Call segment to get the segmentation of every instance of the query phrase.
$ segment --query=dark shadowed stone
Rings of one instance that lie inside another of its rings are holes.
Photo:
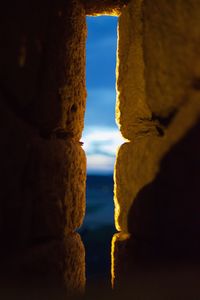
[[[163,251],[172,251],[172,254],[176,248],[180,255],[184,255],[188,253],[198,253],[200,246],[200,220],[199,216],[200,212],[200,180],[199,176],[200,164],[200,144],[199,140],[200,136],[200,121],[198,124],[188,132],[186,136],[170,150],[161,162],[160,170],[155,180],[140,191],[131,207],[128,219],[128,224],[129,230],[137,239],[147,241],[161,247]]]

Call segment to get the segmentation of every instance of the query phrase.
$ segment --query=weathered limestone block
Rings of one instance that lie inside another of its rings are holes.
[[[128,218],[131,207],[136,196],[140,189],[152,180],[158,170],[158,166],[159,158],[157,156],[160,145],[158,138],[152,139],[148,137],[142,140],[138,140],[134,142],[128,143],[123,144],[120,148],[118,152],[117,157],[115,168],[115,184],[114,189],[115,211],[115,224],[118,231],[128,232]],[[156,154],[152,157],[152,151]]]
[[[119,21],[118,69],[118,84],[117,120],[123,135],[130,140],[141,134],[161,134],[160,127],[166,127],[170,122],[177,112],[185,102],[190,101],[188,94],[191,89],[199,89],[200,64],[198,55],[200,30],[199,21],[199,12],[200,8],[198,2],[194,0],[189,1],[175,1],[172,3],[166,0],[150,2],[148,1],[136,0],[129,3],[127,7],[123,9]]]
[[[151,132],[155,133],[155,127],[151,121],[151,112],[146,102],[145,81],[144,72],[145,66],[143,54],[143,35],[142,30],[143,26],[141,17],[142,11],[141,5],[142,1],[140,0],[135,1],[131,1],[126,8],[122,9],[122,13],[119,19],[119,32],[118,49],[117,72],[117,90],[118,92],[116,110],[116,119],[119,127],[124,137],[130,139],[137,134]]]
[[[11,108],[18,116],[27,122],[39,128],[43,134],[60,127],[80,139],[83,126],[83,122],[85,107],[86,92],[85,87],[85,45],[86,33],[85,12],[82,5],[77,1],[67,1],[62,0],[49,3],[48,1],[35,1],[28,4],[26,1],[22,0],[11,8],[8,3],[4,2],[1,12],[1,19],[4,26],[1,26],[0,33],[2,44],[0,51],[0,89]]]
[[[154,247],[147,241],[138,240],[131,237],[131,236],[120,233],[113,236],[112,245],[112,276],[113,292],[116,297],[120,295],[119,300],[123,297],[127,298],[146,299],[170,299],[174,297],[177,299],[182,298],[198,298],[200,291],[198,280],[200,272],[200,263],[191,259],[187,261],[182,260],[181,253],[177,254],[177,252],[166,256],[162,256],[159,249]],[[184,245],[188,250],[190,247],[189,243]],[[171,246],[169,243],[167,251]],[[165,250],[165,255],[168,253]]]
[[[27,165],[27,188],[25,192],[29,203],[32,225],[33,238],[37,238],[45,236],[62,236],[65,230],[67,232],[72,231],[79,227],[82,223],[85,211],[85,196],[86,174],[86,161],[85,154],[80,144],[72,140],[64,140],[54,139],[48,140],[36,139],[31,148],[31,153]]]
[[[120,14],[122,7],[126,5],[128,1],[129,0],[105,0],[101,1],[97,0],[96,1],[90,0],[82,0],[83,3],[86,11],[86,14],[89,15],[95,16],[98,15],[107,15],[116,16],[120,15]]]
[[[129,234],[119,233],[113,235],[111,247],[111,275],[112,287],[115,288],[118,284],[120,280],[120,277],[123,277],[126,269],[127,269],[127,265],[125,264],[130,264],[130,256],[128,251],[129,249],[127,246],[130,236]],[[124,281],[127,280],[128,275],[127,273],[127,278],[125,275]],[[124,259],[125,255],[126,255],[128,259]],[[122,276],[120,275],[123,274]]]
[[[200,157],[199,158],[200,145],[197,141],[199,137],[200,127],[200,120],[179,142],[174,145],[161,161],[159,171],[153,182],[143,187],[137,195],[130,209],[128,219],[128,228],[139,238],[151,240],[156,244],[164,245],[169,244],[173,247],[180,249],[181,255],[185,250],[187,242],[191,252],[199,254],[200,244],[199,238],[200,230],[200,226],[199,213],[200,209],[199,196],[199,179]]]
[[[68,291],[72,294],[80,293],[84,292],[86,280],[85,273],[85,249],[80,237],[80,235],[76,233],[75,233],[68,235],[65,239],[65,244],[66,250],[64,254],[65,258],[64,271],[64,281]]]
[[[18,276],[22,276],[21,264],[28,266],[24,270],[24,279],[33,277],[33,284],[37,284],[37,277],[45,284],[45,278],[54,279],[59,283],[61,279],[67,278],[67,285],[79,290],[83,288],[85,277],[83,269],[84,251],[79,236],[71,233],[81,225],[84,216],[85,206],[86,158],[79,142],[83,129],[86,93],[85,86],[85,45],[86,33],[85,10],[79,0],[37,1],[31,1],[19,0],[17,4],[3,3],[0,12],[2,25],[0,29],[1,44],[0,53],[0,130],[1,134],[0,179],[1,184],[0,195],[0,227],[1,245],[0,254],[1,265],[5,260],[5,269],[9,273],[8,278],[12,278],[12,269],[16,277],[12,279],[17,281],[16,269],[19,265]],[[24,258],[17,260],[21,254]],[[30,272],[26,271],[30,267]]]
[[[176,113],[184,103],[192,100],[187,96],[190,89],[199,90],[200,68],[199,52],[200,40],[200,19],[199,21],[200,7],[199,2],[195,0],[183,1],[175,1],[157,0],[152,3],[146,0],[143,3],[143,47],[145,66],[145,73],[147,102],[153,114],[158,117],[165,120]]]
[[[0,230],[2,242],[1,250],[5,249],[13,249],[17,246],[21,247],[32,240],[60,236],[64,235],[65,231],[72,231],[80,226],[84,217],[85,205],[86,161],[84,152],[79,143],[71,139],[60,139],[53,137],[49,140],[38,138],[34,129],[16,116],[3,101],[0,101],[1,121],[1,168],[0,175],[1,183],[0,196],[1,200],[0,207]]]
[[[200,114],[200,101],[199,85],[200,63],[198,56],[199,40],[200,34],[199,17],[200,7],[196,1],[176,1],[172,3],[166,0],[150,2],[138,0],[129,3],[120,16],[119,33],[118,90],[117,116],[119,126],[124,137],[131,141],[120,148],[117,158],[115,176],[115,217],[118,230],[128,231],[143,239],[156,239],[171,240],[174,244],[176,234],[183,245],[184,236],[188,235],[194,240],[194,235],[199,235],[200,226],[196,212],[200,210],[197,200],[199,194],[198,189],[198,183],[199,156],[196,144],[199,138],[198,130]]]
[[[56,289],[59,294],[62,294],[62,289],[69,294],[78,294],[83,293],[85,286],[85,250],[79,234],[75,233],[68,234],[63,240],[56,239],[48,240],[43,243],[36,243],[31,245],[17,256],[15,258],[15,268],[10,270],[14,272],[14,280],[19,286],[28,288],[48,288],[47,293]]]
[[[135,138],[132,142],[123,144],[120,148],[118,152],[115,169],[115,218],[117,229],[125,232],[135,230],[130,226],[128,230],[129,215],[130,210],[138,193],[148,184],[154,181],[160,169],[160,162],[171,150],[173,146],[181,142],[185,137],[190,136],[190,131],[198,124],[200,115],[199,98],[199,93],[195,91],[191,91],[189,96],[190,102],[186,103],[179,111],[162,137],[156,136],[143,136]],[[191,145],[190,154],[189,150],[185,155],[185,160],[196,160],[196,169],[198,169],[198,156],[193,147]],[[169,176],[175,180],[173,181],[179,181],[181,176],[177,177],[177,173],[173,172],[173,168],[171,165],[171,173]],[[176,164],[176,159],[174,159],[174,168],[178,167]],[[196,138],[198,141],[198,131],[196,131]],[[184,169],[189,174],[190,170]],[[179,166],[180,176],[182,172]],[[141,217],[141,223],[145,221]],[[180,156],[182,151],[180,145]],[[147,226],[147,231],[151,228]],[[190,190],[188,181],[188,190]],[[196,143],[194,139],[192,143]],[[187,145],[183,144],[185,148]],[[183,161],[183,165],[185,165],[184,160]]]

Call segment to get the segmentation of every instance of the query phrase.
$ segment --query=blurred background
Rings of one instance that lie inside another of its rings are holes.
[[[102,282],[104,286],[110,286],[110,273],[111,267],[110,263],[111,241],[113,235],[116,231],[114,224],[113,185],[113,174],[116,151],[118,147],[122,142],[122,138],[115,122],[116,82],[116,62],[117,40],[117,27],[118,17],[112,17],[102,16],[100,17],[87,17],[88,33],[86,51],[87,60],[86,64],[87,94],[88,92],[85,119],[85,126],[82,139],[87,157],[87,179],[86,202],[86,214],[84,222],[79,231],[85,246],[86,252],[86,268],[87,284],[98,282]]]

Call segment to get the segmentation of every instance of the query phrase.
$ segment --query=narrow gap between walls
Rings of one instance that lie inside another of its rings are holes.
[[[116,87],[116,63],[117,41],[117,27],[118,17],[101,16],[99,17],[87,17],[88,35],[87,39],[86,52],[87,101],[85,119],[85,126],[82,138],[87,158],[87,174],[86,197],[86,213],[84,222],[79,231],[85,246],[86,254],[86,271],[87,285],[94,284],[102,284],[110,287],[111,255],[111,243],[112,237],[116,230],[114,224],[113,180],[113,174],[115,158],[117,148],[123,141],[115,121]]]

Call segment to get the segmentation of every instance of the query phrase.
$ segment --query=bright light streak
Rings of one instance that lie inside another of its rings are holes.
[[[87,162],[88,172],[104,172],[102,171],[109,172],[113,172],[114,165],[116,152],[118,148],[124,141],[120,133],[117,129],[110,127],[90,127],[85,129],[84,134],[82,140],[84,143],[83,147],[86,152],[87,158]]]

